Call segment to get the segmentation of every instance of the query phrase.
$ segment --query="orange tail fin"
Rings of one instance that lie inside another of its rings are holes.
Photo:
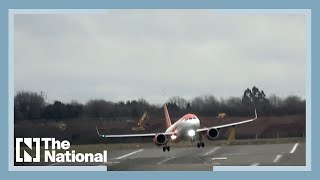
[[[172,124],[171,125],[171,120],[169,114],[166,104],[164,105],[164,109],[166,124],[166,125],[168,129]]]

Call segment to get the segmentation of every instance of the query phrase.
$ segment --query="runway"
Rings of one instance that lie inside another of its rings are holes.
[[[76,163],[72,163],[73,166],[82,165],[98,165],[107,166],[108,171],[160,171],[164,170],[175,171],[212,171],[213,166],[305,166],[306,162],[306,151],[304,142],[300,143],[279,144],[246,145],[236,145],[226,146],[222,145],[218,146],[214,145],[207,145],[203,148],[191,147],[172,146],[170,152],[163,152],[161,147],[154,146],[146,147],[141,147],[133,149],[116,149],[108,151],[108,163],[100,164]],[[50,165],[71,165],[64,163],[58,163]]]

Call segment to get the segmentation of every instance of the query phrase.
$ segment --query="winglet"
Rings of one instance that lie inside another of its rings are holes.
[[[96,125],[96,129],[98,136],[101,136],[97,127]]]
[[[255,119],[257,119],[258,118],[256,108],[255,111]]]

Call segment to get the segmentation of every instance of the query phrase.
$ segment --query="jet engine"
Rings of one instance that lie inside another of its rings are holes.
[[[157,134],[154,139],[154,143],[159,146],[166,144],[168,140],[166,136],[167,135],[161,134]]]
[[[210,129],[208,129],[207,132],[207,138],[210,140],[212,140],[218,137],[219,136],[219,132],[218,129],[212,128]]]

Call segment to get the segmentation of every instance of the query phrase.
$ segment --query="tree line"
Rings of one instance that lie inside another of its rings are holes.
[[[58,120],[70,118],[76,118],[85,117],[111,119],[115,119],[119,117],[139,117],[146,111],[151,115],[162,117],[163,115],[163,106],[160,107],[149,103],[143,99],[127,101],[113,102],[102,99],[93,99],[84,104],[74,101],[68,103],[64,103],[60,101],[55,101],[52,103],[46,102],[44,93],[40,93],[27,91],[18,91],[14,98],[14,117],[15,121],[24,120]],[[224,99],[218,99],[212,95],[199,96],[189,100],[183,98],[178,96],[171,97],[166,103],[172,117],[179,117],[186,113],[194,113],[200,116],[217,116],[217,114],[223,112],[230,116],[249,116],[253,114],[253,109],[257,109],[259,115],[268,116],[276,116],[298,114],[303,114],[306,110],[306,101],[299,96],[291,95],[284,98],[274,95],[267,97],[264,91],[254,86],[253,88],[247,88],[241,97],[232,97]]]

